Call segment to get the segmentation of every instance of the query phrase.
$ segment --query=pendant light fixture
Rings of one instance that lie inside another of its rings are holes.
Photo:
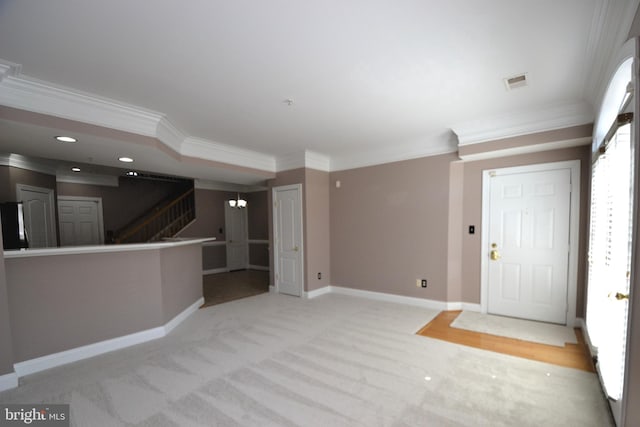
[[[247,205],[247,201],[239,197],[239,192],[236,199],[230,199],[228,202],[230,207],[235,208],[245,208]]]

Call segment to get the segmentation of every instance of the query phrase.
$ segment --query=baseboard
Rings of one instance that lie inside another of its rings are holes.
[[[264,266],[252,265],[248,265],[248,269],[252,270],[263,271],[270,271],[269,267]]]
[[[149,341],[164,337],[201,306],[204,302],[204,298],[201,297],[194,303],[163,326],[158,327],[111,339],[75,348],[13,364],[17,377],[21,377],[52,368],[89,358]]]
[[[330,286],[330,292],[340,294],[360,297],[382,301],[398,303],[432,309],[441,311],[448,310],[447,302],[397,295],[372,291],[368,291],[350,288],[334,286]]]
[[[15,372],[7,374],[1,375],[0,376],[0,392],[12,389],[18,387],[18,376]]]
[[[582,334],[591,357],[597,356],[597,349],[592,343],[586,326],[586,322],[584,318],[576,318],[576,323],[575,327],[581,328]]]
[[[462,310],[480,312],[482,305],[478,304],[459,302],[448,302],[412,297],[391,294],[387,293],[377,292],[337,286],[326,286],[308,292],[304,292],[304,298],[311,299],[326,294],[333,293],[354,296],[382,301],[398,303],[416,306],[443,311]]]
[[[165,335],[168,334],[176,327],[192,314],[198,310],[204,303],[204,297],[201,297],[195,302],[180,313],[174,317],[174,318],[164,325],[164,331]]]
[[[219,268],[215,269],[203,270],[202,275],[216,274],[229,272],[229,269],[225,267],[226,268]]]
[[[319,288],[308,292],[304,292],[304,297],[308,299],[316,298],[316,297],[327,294],[332,292],[331,286],[324,286],[326,287]]]

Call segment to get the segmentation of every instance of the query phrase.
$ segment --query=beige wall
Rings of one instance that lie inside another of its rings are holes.
[[[160,266],[163,316],[163,324],[167,323],[196,301],[203,296],[202,265],[200,259],[202,250],[200,245],[189,245],[185,246],[164,249],[160,251]]]
[[[4,259],[4,251],[0,250],[0,376],[13,372],[13,350],[11,329],[8,298],[6,277]],[[2,248],[2,234],[0,230],[0,248]]]
[[[305,169],[305,215],[304,220],[305,240],[305,256],[306,290],[309,291],[331,285],[330,238],[330,204],[329,173],[311,169]],[[321,279],[318,279],[318,273],[321,273]]]
[[[180,233],[180,237],[214,237],[220,241],[225,241],[225,203],[231,198],[235,198],[237,193],[224,191],[203,189],[195,189],[196,219]]]
[[[186,245],[181,247],[134,251],[5,258],[6,273],[13,351],[15,363],[161,326],[202,297],[202,280],[200,262],[200,245]]]
[[[577,317],[584,317],[585,262],[586,258],[589,190],[590,170],[590,146],[582,146],[573,148],[471,162],[464,162],[464,178],[463,205],[459,207],[463,212],[463,230],[461,261],[462,301],[470,303],[480,303],[481,253],[482,183],[482,170],[542,163],[546,163],[569,160],[581,160],[580,226],[579,231],[580,239],[578,252],[579,266],[578,274]],[[465,231],[468,225],[476,225],[476,234],[470,235]]]
[[[447,258],[449,207],[449,164],[457,158],[455,154],[442,155],[331,173],[330,200],[330,236],[332,285],[442,301],[447,301]],[[416,288],[416,279],[428,279],[428,289]],[[336,188],[336,180],[341,182],[340,188]]]

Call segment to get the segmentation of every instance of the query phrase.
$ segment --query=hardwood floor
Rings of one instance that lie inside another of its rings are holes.
[[[269,272],[265,271],[250,270],[232,271],[231,272],[207,275],[203,277],[203,294],[206,301],[201,308],[255,295],[269,291]]]
[[[535,343],[465,330],[449,326],[462,311],[445,311],[416,333],[419,335],[434,338],[459,344],[515,356],[587,371],[595,372],[593,364],[580,329],[574,329],[579,344],[566,344],[562,347]]]

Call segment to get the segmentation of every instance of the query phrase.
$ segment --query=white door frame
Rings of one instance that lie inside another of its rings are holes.
[[[300,249],[299,266],[302,280],[300,284],[300,296],[304,296],[304,284],[305,278],[304,263],[304,233],[303,210],[302,202],[303,202],[302,184],[291,184],[272,188],[272,200],[273,204],[272,208],[273,234],[273,239],[274,275],[274,291],[279,294],[279,285],[280,283],[278,279],[280,273],[279,270],[279,256],[277,248],[279,233],[278,227],[277,208],[277,195],[278,191],[297,190],[299,195],[300,209],[299,208],[300,215],[299,219],[301,227],[300,238]]]
[[[54,190],[50,188],[46,188],[22,184],[16,184],[16,201],[22,201],[22,191],[26,191],[46,193],[49,200],[49,206],[50,206],[48,214],[49,218],[49,227],[48,234],[49,232],[53,243],[53,247],[58,246],[57,231],[57,223],[55,214],[57,207],[54,196]],[[29,236],[27,236],[28,240]]]
[[[490,192],[490,177],[497,175],[504,175],[518,173],[527,173],[563,169],[570,169],[571,179],[571,191],[569,237],[568,274],[567,299],[567,326],[576,328],[576,309],[578,265],[580,207],[580,186],[581,180],[579,160],[566,161],[495,169],[483,170],[482,183],[482,217],[481,252],[481,312],[486,314],[488,310],[489,262],[489,228],[490,206],[489,200]]]
[[[103,211],[102,198],[100,197],[69,196],[58,196],[58,203],[62,201],[82,201],[93,202],[97,203],[99,235],[99,239],[104,245],[105,239],[104,234]]]

